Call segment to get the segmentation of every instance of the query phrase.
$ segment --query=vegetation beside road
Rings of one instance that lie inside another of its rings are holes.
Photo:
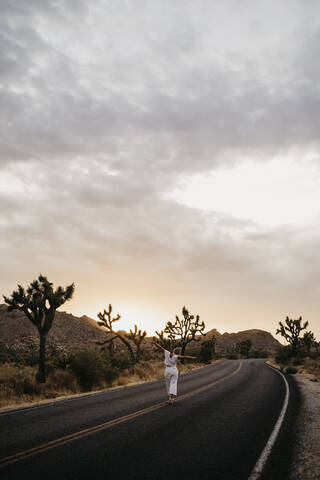
[[[153,349],[146,333],[136,325],[128,332],[117,330],[114,325],[121,318],[120,314],[114,315],[112,305],[97,314],[99,327],[105,334],[105,340],[94,344],[70,348],[60,345],[47,344],[47,336],[53,325],[57,308],[72,298],[75,290],[74,283],[64,288],[60,287],[54,288],[52,282],[42,275],[35,279],[27,287],[17,286],[10,296],[3,296],[9,313],[18,310],[24,314],[21,321],[29,321],[37,328],[39,337],[38,343],[24,343],[12,345],[0,345],[0,407],[61,396],[120,386],[163,377],[163,356]],[[179,346],[183,355],[187,354],[198,357],[196,361],[181,361],[179,369],[181,373],[203,366],[219,359],[215,352],[216,336],[206,337],[204,321],[200,321],[199,315],[192,315],[184,305],[180,317],[176,315],[175,320],[166,322],[164,328],[153,337],[160,345],[169,350]],[[254,350],[250,339],[243,339],[224,354],[228,359],[267,357],[269,352]]]
[[[65,368],[61,366],[53,369],[48,373],[46,383],[40,383],[36,381],[37,366],[32,366],[13,363],[1,363],[0,368],[0,408],[23,403],[36,402],[47,399],[116,387],[163,378],[164,367],[163,359],[142,360],[132,371],[128,368],[127,358],[115,358],[113,362],[103,357],[98,349],[92,349],[73,352],[73,362]],[[190,362],[178,365],[180,374],[207,365],[201,362]]]
[[[281,335],[289,344],[280,348],[275,357],[274,361],[279,368],[286,373],[293,374],[298,373],[305,373],[312,374],[315,381],[320,380],[320,342],[317,341],[312,331],[307,331],[308,322],[302,323],[302,318],[301,316],[297,319],[291,319],[287,316],[284,323],[279,322],[279,328],[276,333]]]

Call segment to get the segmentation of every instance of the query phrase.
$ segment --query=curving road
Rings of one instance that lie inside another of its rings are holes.
[[[142,384],[8,412],[0,414],[0,476],[1,480],[22,478],[57,479],[93,479],[114,477],[118,480],[145,479],[184,479],[247,480],[268,439],[282,409],[285,393],[285,384],[280,375],[259,360],[232,361],[228,360],[182,375],[179,380],[179,401],[173,406],[167,406],[163,380]]]

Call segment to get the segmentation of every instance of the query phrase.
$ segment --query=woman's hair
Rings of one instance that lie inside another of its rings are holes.
[[[173,349],[173,353],[177,355],[179,355],[181,350],[180,347],[177,347]]]

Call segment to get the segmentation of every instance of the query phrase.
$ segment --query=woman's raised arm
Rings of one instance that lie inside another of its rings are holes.
[[[155,346],[163,351],[165,351],[165,347],[164,349],[161,345],[158,344],[154,341],[152,341],[152,344],[156,345]]]
[[[181,359],[197,359],[197,357],[195,356],[187,356],[179,355],[178,358]]]

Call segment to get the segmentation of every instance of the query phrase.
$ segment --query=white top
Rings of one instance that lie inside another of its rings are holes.
[[[165,351],[165,362],[164,362],[167,367],[177,367],[178,355],[173,354],[171,358],[170,356],[170,352],[166,350]]]

